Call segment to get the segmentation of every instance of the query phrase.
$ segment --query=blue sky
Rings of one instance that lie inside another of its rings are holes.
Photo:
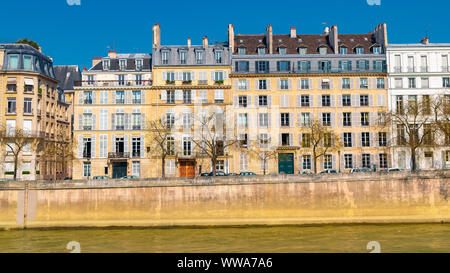
[[[175,0],[167,1],[105,0],[3,0],[0,21],[0,42],[13,42],[19,38],[30,37],[42,46],[44,53],[52,57],[55,64],[79,65],[80,68],[89,67],[93,56],[104,56],[112,45],[120,53],[151,52],[152,34],[152,27],[157,21],[161,26],[161,38],[163,44],[185,44],[187,37],[192,37],[192,44],[201,44],[201,37],[207,35],[210,41],[227,41],[227,23],[234,23],[236,34],[262,34],[267,24],[272,24],[275,34],[288,34],[290,26],[297,26],[297,33],[318,34],[322,32],[325,21],[328,26],[337,24],[341,33],[368,33],[379,23],[387,22],[389,43],[415,43],[424,37],[427,29],[431,42],[450,42],[450,33],[445,13],[440,12],[450,8],[449,0],[429,0],[425,1],[411,0],[380,0],[381,5],[368,5],[367,0],[345,0],[293,1],[289,0],[277,1],[243,1],[229,0],[225,1]],[[81,5],[69,5],[67,1],[81,1]]]

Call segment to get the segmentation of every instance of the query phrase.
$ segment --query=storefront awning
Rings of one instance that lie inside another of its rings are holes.
[[[8,78],[7,80],[7,84],[16,84],[16,78]]]
[[[25,84],[25,85],[29,85],[34,86],[34,82],[33,79],[26,79],[24,80]]]

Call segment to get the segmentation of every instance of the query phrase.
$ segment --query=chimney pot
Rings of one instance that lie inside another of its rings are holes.
[[[290,32],[290,37],[292,38],[296,38],[296,27],[291,27]]]
[[[203,39],[203,46],[204,48],[208,47],[208,40],[207,36],[204,36]]]
[[[191,46],[191,38],[188,38],[187,41],[187,45],[189,49]]]

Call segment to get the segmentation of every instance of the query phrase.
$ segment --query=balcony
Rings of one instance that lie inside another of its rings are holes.
[[[83,152],[83,158],[86,159],[90,159],[91,157],[91,153],[89,152]]]
[[[108,87],[129,86],[151,86],[152,84],[152,80],[93,80],[89,81],[76,81],[74,82],[74,86],[93,87]]]
[[[108,154],[108,158],[111,159],[128,159],[130,156],[131,155],[127,152],[109,152]]]
[[[138,151],[133,151],[131,155],[132,158],[140,158],[141,157],[141,153]]]
[[[198,85],[207,85],[208,83],[208,81],[206,80],[198,80]]]

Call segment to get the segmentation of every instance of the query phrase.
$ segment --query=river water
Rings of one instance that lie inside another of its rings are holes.
[[[367,244],[372,241],[379,242],[381,252],[450,252],[450,224],[418,224],[396,225],[338,225],[304,226],[251,227],[201,228],[144,228],[89,229],[29,230],[12,230],[0,231],[0,252],[71,252],[65,248],[69,242],[74,241],[78,242],[82,252],[142,252],[146,253],[159,252],[270,252],[280,253],[291,252],[297,253],[312,252],[316,253],[323,252],[351,252],[368,253]]]

